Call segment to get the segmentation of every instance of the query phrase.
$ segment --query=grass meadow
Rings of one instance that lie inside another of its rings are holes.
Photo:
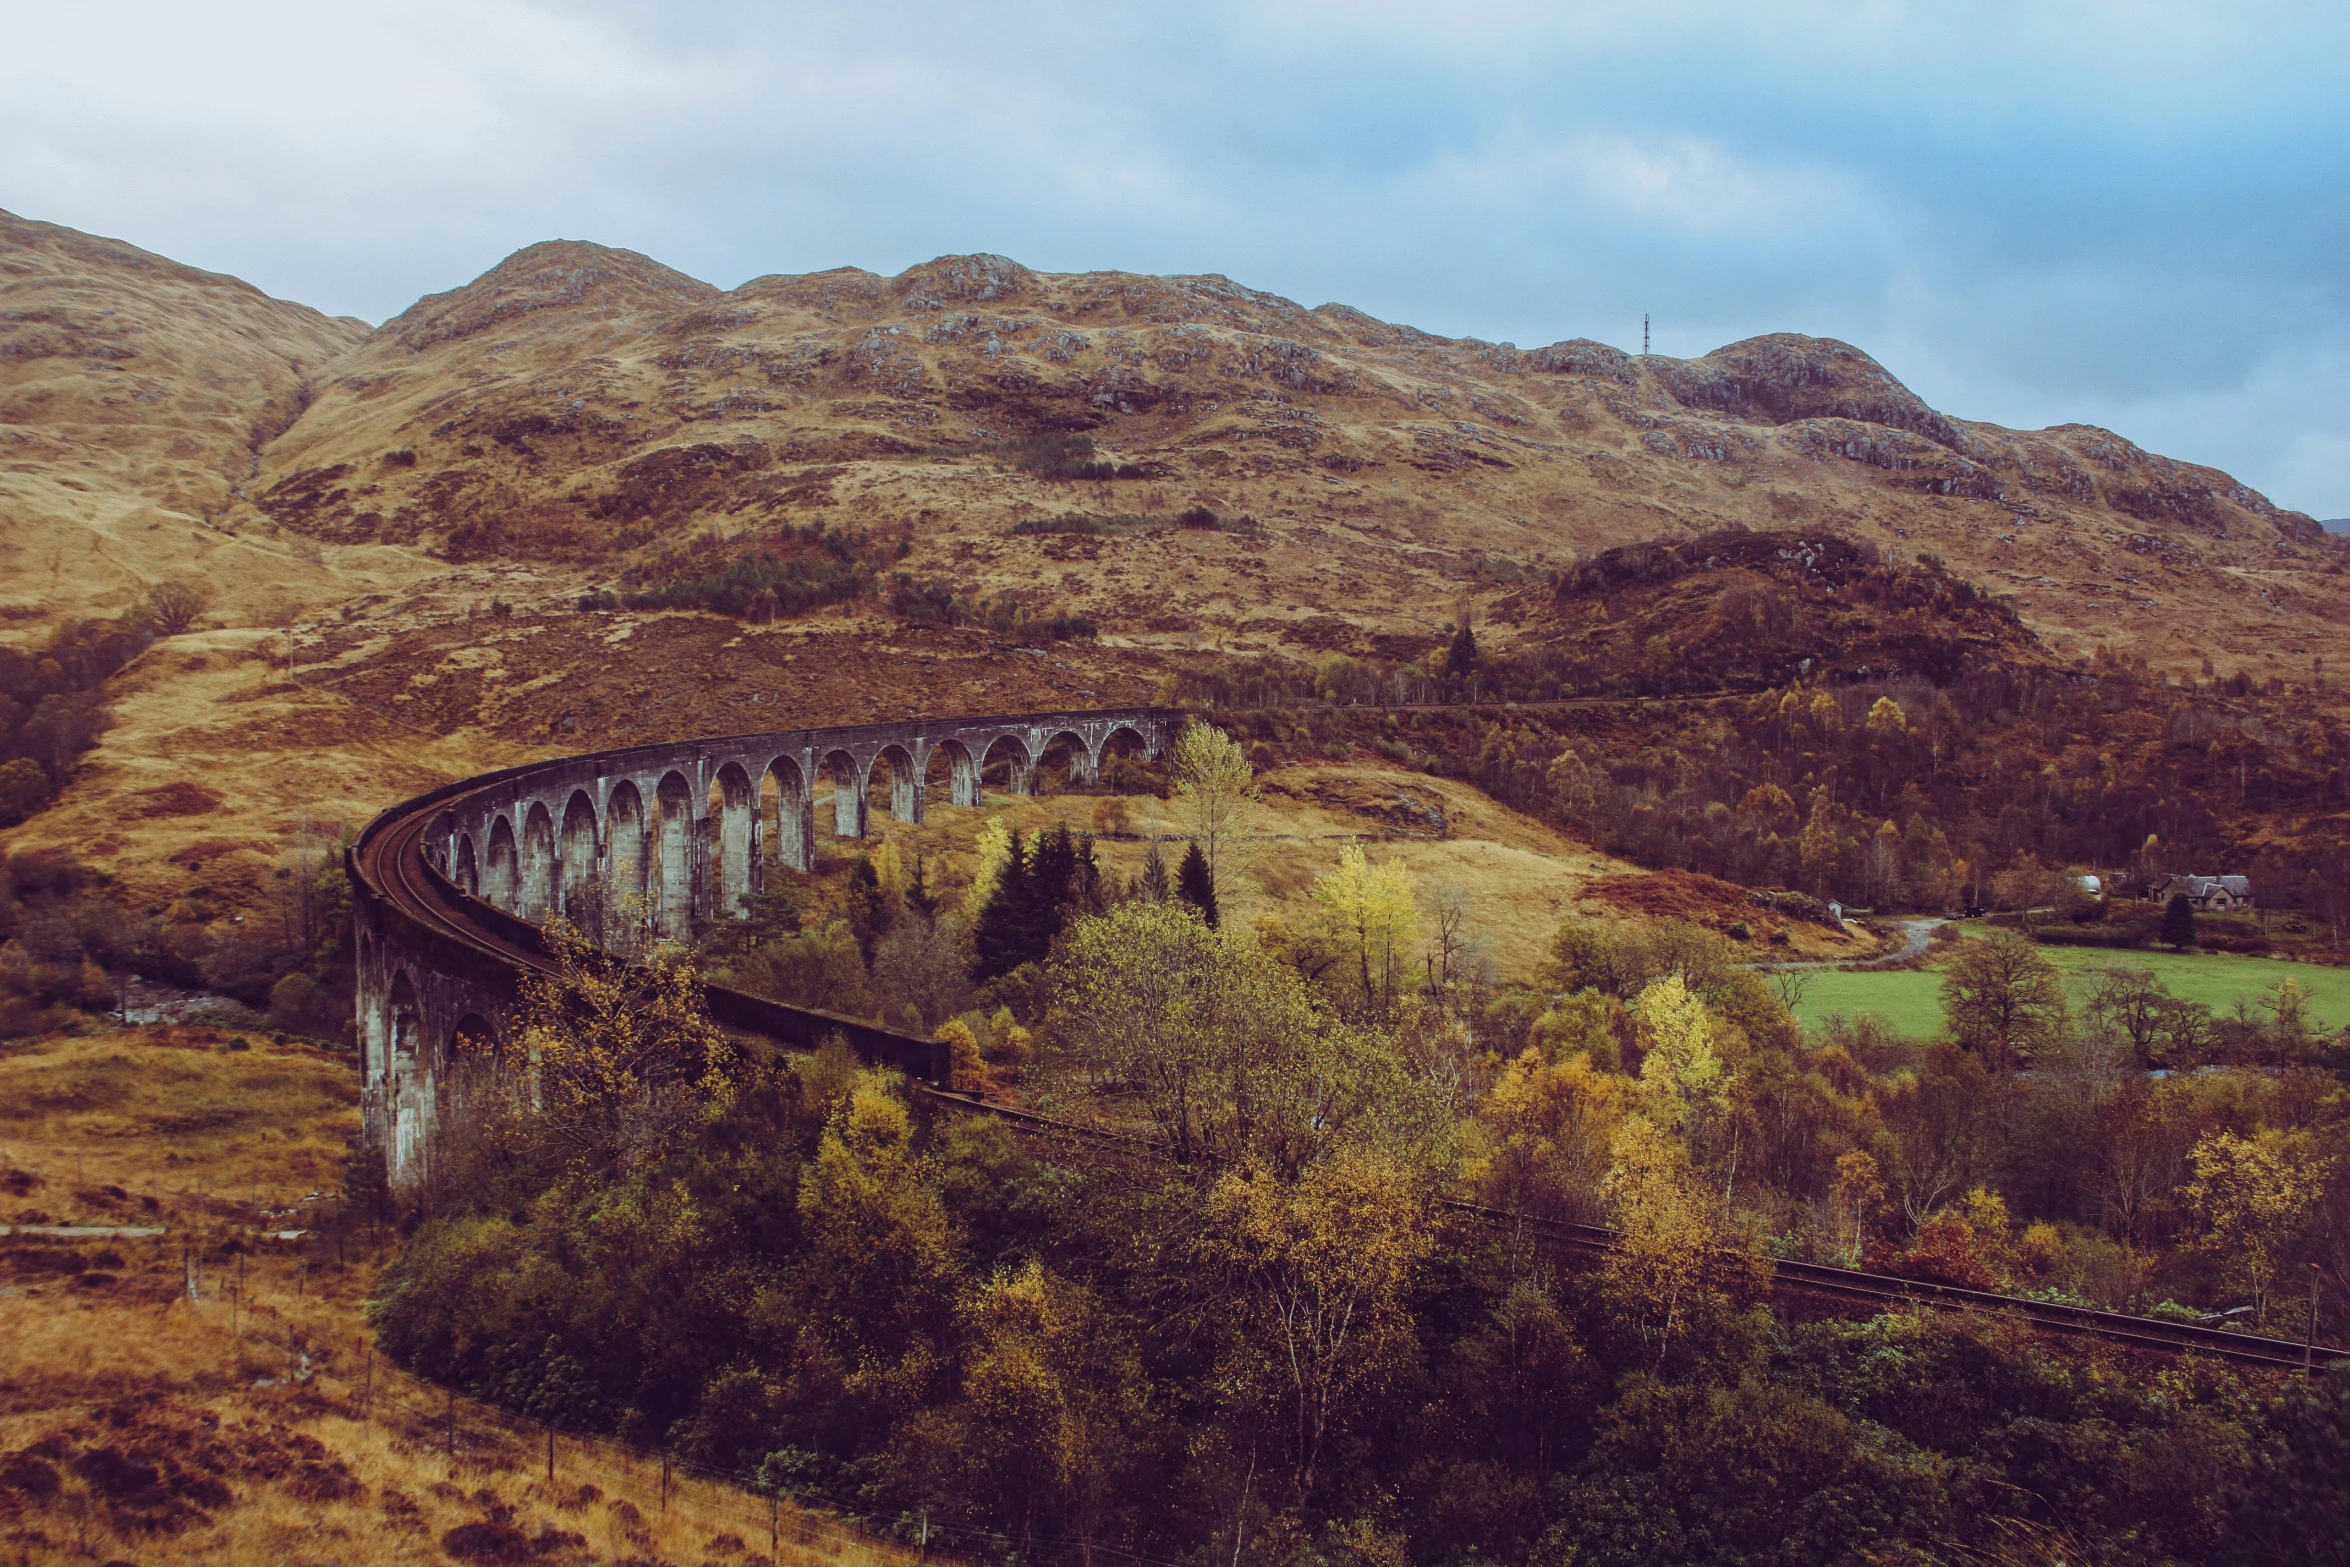
[[[2332,1032],[2350,1025],[2350,969],[2220,953],[2182,953],[2051,946],[2038,949],[2066,976],[2068,990],[2077,1008],[2094,986],[2096,970],[2117,967],[2150,972],[2176,996],[2210,1005],[2216,1014],[2230,1015],[2239,1001],[2256,1008],[2269,990],[2288,978],[2298,983],[2309,998],[2308,1014],[2313,1025]],[[1829,1016],[1871,1014],[1902,1035],[1922,1040],[1938,1036],[1945,1021],[1938,993],[1942,975],[1938,967],[1915,971],[1859,972],[1816,970],[1797,1010],[1805,1024],[1816,1031]],[[1981,934],[1981,927],[1968,926],[1968,934]]]

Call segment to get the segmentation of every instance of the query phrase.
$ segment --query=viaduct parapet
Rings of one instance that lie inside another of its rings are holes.
[[[1092,782],[1112,756],[1161,757],[1184,718],[1176,709],[1137,708],[892,723],[764,733],[598,752],[506,769],[443,787],[386,811],[367,826],[348,855],[355,898],[357,1009],[366,1138],[383,1151],[394,1190],[419,1195],[428,1183],[435,1141],[462,1116],[466,1053],[487,1047],[510,1017],[522,976],[551,968],[541,928],[558,914],[608,947],[630,949],[645,941],[683,945],[715,921],[742,917],[775,870],[813,869],[820,824],[837,838],[869,837],[872,791],[886,785],[890,818],[920,824],[936,786],[951,806],[980,807],[992,775],[1011,793],[1034,794],[1040,765],[1066,766],[1072,781]],[[944,1046],[910,1033],[710,986],[710,1007],[720,1022],[804,1049],[837,1031],[863,1054],[936,1084],[946,1080]]]

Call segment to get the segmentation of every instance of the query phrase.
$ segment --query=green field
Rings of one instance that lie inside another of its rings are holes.
[[[2297,981],[2309,998],[2308,1016],[2314,1026],[2330,1031],[2350,1026],[2350,969],[2223,954],[2190,954],[2051,946],[2039,949],[2065,976],[2076,1008],[2094,985],[2094,971],[2111,966],[2150,971],[2172,994],[2209,1005],[2216,1014],[2229,1015],[2240,997],[2255,1006],[2270,987],[2287,978]],[[1874,1014],[1897,1032],[1918,1039],[1931,1039],[1943,1029],[1939,970],[1860,973],[1817,970],[1797,1012],[1806,1025],[1816,1030],[1828,1016]]]

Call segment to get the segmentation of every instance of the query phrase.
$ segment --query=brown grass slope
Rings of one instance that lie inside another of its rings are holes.
[[[270,297],[238,279],[191,268],[126,244],[0,212],[0,627],[128,606],[165,576],[202,576],[231,609],[251,617],[281,608],[280,581],[324,586],[315,548],[295,554],[225,533],[216,525],[260,466],[257,453],[302,411],[310,373],[367,336],[366,324]]]
[[[802,1567],[912,1567],[922,1556],[724,1485],[664,1474],[660,1460],[558,1434],[551,1478],[544,1430],[414,1382],[371,1353],[364,1312],[390,1232],[344,1218],[335,1195],[358,1117],[349,1061],[297,1046],[223,1050],[233,1036],[212,1029],[147,1028],[84,1039],[49,1038],[0,1050],[0,1238],[0,1558],[12,1563],[390,1563],[771,1560]],[[162,1233],[61,1235],[25,1232],[28,1224]]]
[[[2333,554],[2316,525],[2213,470],[2162,458],[2086,425],[2022,433],[1939,414],[1857,348],[1789,333],[1751,339],[1694,360],[1636,356],[1581,339],[1537,350],[1432,336],[1331,304],[1310,310],[1218,277],[1039,274],[999,256],[947,257],[886,279],[856,270],[758,279],[725,293],[629,252],[562,241],[526,248],[465,287],[421,301],[328,370],[310,410],[265,451],[253,514],[328,540],[412,542],[455,557],[532,558],[604,571],[631,553],[711,530],[757,539],[787,521],[912,530],[911,569],[1058,596],[1119,634],[1309,647],[1438,624],[1458,602],[1614,544],[1740,527],[1817,526],[1948,559],[1956,571],[2008,591],[2035,630],[2088,644],[2185,613],[2214,654],[2263,661],[2344,638]],[[1261,518],[1262,537],[1142,530],[1104,538],[1009,537],[1012,523],[1063,512],[1164,514],[1194,505]],[[1069,482],[1008,470],[1001,449],[1040,431],[1084,431],[1139,478]]]

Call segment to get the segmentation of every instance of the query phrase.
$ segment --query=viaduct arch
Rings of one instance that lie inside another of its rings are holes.
[[[560,914],[606,944],[640,937],[685,942],[699,925],[746,914],[746,898],[763,889],[769,858],[790,870],[812,870],[819,836],[816,780],[832,781],[829,835],[861,839],[872,832],[869,792],[877,777],[888,781],[891,819],[923,822],[936,761],[947,804],[983,805],[986,769],[1001,764],[1011,792],[1032,794],[1046,752],[1065,757],[1072,779],[1093,780],[1114,749],[1163,756],[1184,718],[1175,708],[1136,708],[904,722],[763,733],[606,751],[514,767],[447,785],[382,813],[348,851],[356,927],[356,1004],[366,1138],[383,1151],[394,1190],[421,1193],[444,1118],[462,1114],[465,1061],[511,1014],[522,976],[551,967],[540,927]],[[804,1048],[837,1031],[864,1055],[932,1084],[946,1081],[945,1047],[911,1033],[709,986],[711,1012],[723,1024]]]

